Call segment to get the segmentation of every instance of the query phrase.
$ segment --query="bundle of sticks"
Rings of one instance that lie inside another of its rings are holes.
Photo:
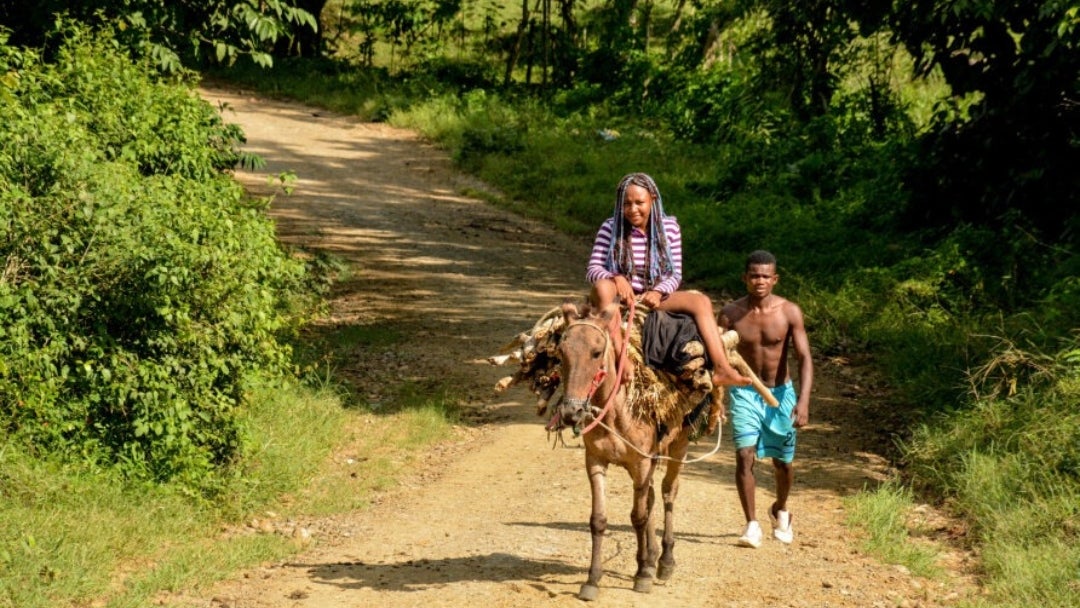
[[[494,365],[502,365],[510,363],[520,363],[519,369],[512,375],[501,378],[495,386],[496,392],[502,392],[520,383],[527,381],[530,389],[538,398],[536,405],[538,414],[543,414],[559,385],[559,364],[557,348],[562,329],[566,326],[560,307],[556,307],[546,313],[528,330],[520,333],[510,342],[501,348],[498,355],[488,357],[487,361]]]

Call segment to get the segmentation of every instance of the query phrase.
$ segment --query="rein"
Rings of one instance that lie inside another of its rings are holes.
[[[676,461],[676,459],[659,454],[650,454],[645,452],[628,440],[620,435],[616,430],[600,421],[600,425],[613,435],[619,439],[631,449],[640,455],[655,461]],[[717,426],[717,437],[716,444],[711,451],[699,457],[692,459],[686,459],[678,460],[683,464],[692,464],[705,459],[713,455],[719,451],[721,443],[723,426],[722,421]]]

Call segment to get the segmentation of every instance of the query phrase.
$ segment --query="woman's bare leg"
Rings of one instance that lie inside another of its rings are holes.
[[[590,292],[589,300],[591,305],[598,310],[602,310],[617,299],[617,293],[614,280],[609,279],[601,279],[594,284]]]
[[[667,311],[688,314],[694,318],[709,358],[713,365],[712,381],[714,386],[729,385],[745,386],[751,384],[751,379],[740,374],[731,366],[722,343],[711,300],[704,293],[687,291],[675,291],[656,308]]]

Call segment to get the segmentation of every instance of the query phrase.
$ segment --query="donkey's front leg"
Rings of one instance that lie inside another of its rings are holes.
[[[655,525],[651,516],[655,498],[652,480],[656,461],[646,458],[629,468],[634,487],[634,497],[630,520],[636,533],[637,547],[636,557],[638,566],[634,582],[634,590],[643,593],[650,593],[656,572],[656,563],[659,552],[655,537]]]
[[[674,541],[674,504],[678,494],[681,467],[687,451],[687,441],[684,440],[672,447],[670,454],[672,459],[668,461],[661,488],[664,507],[664,527],[662,543],[662,552],[659,561],[657,578],[661,580],[668,580],[673,574],[675,567],[675,560],[673,552]]]
[[[579,592],[578,598],[585,601],[591,601],[597,599],[599,592],[599,582],[602,576],[602,542],[607,528],[606,505],[606,466],[587,455],[586,460],[586,470],[589,477],[592,503],[589,523],[591,535],[592,547],[590,568],[587,582],[583,584]]]

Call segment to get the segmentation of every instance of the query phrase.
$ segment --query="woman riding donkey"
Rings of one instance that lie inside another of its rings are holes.
[[[660,193],[653,179],[645,173],[632,173],[622,178],[618,186],[613,216],[604,221],[597,233],[585,276],[592,285],[589,302],[600,310],[619,300],[625,304],[634,300],[651,309],[690,315],[694,319],[713,368],[712,385],[750,385],[751,379],[738,373],[730,364],[721,341],[711,300],[702,292],[678,290],[682,277],[682,253],[681,230],[675,217],[664,214]],[[624,372],[624,381],[632,376],[632,369]],[[612,336],[621,335],[617,328],[613,328]]]

